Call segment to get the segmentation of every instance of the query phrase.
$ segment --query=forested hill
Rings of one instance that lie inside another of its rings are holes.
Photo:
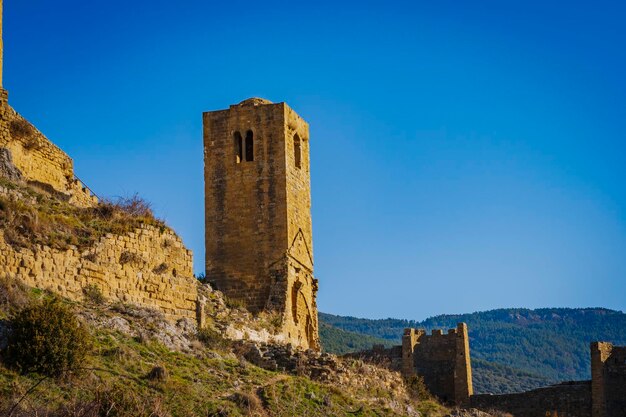
[[[471,354],[474,365],[474,380],[478,392],[508,392],[531,388],[558,381],[590,379],[589,342],[599,340],[626,345],[626,313],[600,308],[573,309],[553,308],[535,310],[523,309],[503,309],[459,315],[442,315],[429,318],[421,322],[408,320],[391,319],[373,320],[338,316],[320,313],[320,322],[348,332],[365,334],[399,343],[404,328],[411,327],[428,329],[454,328],[458,322],[466,322],[469,328]],[[323,345],[332,345],[331,340],[323,340]]]

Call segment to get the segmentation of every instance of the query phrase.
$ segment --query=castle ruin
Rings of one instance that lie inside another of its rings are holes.
[[[431,335],[427,335],[425,330],[406,328],[400,345],[389,348],[376,344],[372,350],[352,353],[345,356],[364,360],[399,372],[407,379],[422,377],[425,387],[442,402],[464,408],[475,408],[481,410],[508,413],[515,417],[626,417],[626,348],[603,342],[595,342],[590,344],[592,380],[588,381],[570,381],[521,393],[501,394],[473,394],[471,364],[467,324],[459,323],[456,329],[450,329],[446,335],[442,330],[433,330]]]
[[[425,330],[409,328],[405,329],[402,339],[402,345],[386,348],[378,344],[371,350],[345,355],[388,367],[392,370],[400,372],[405,379],[409,380],[414,377],[421,377],[429,391],[445,403],[463,407],[469,405],[470,398],[473,394],[472,376],[467,325],[459,322],[456,329],[449,329],[446,335],[441,329],[432,330],[431,335],[427,334]]]
[[[224,110],[207,112],[203,114],[205,166],[206,278],[229,298],[240,301],[253,313],[264,311],[280,313],[285,337],[294,345],[319,350],[318,324],[316,298],[318,283],[313,274],[309,147],[309,125],[285,103],[272,103],[264,99],[252,98]]]
[[[285,340],[303,348],[320,349],[316,297],[318,283],[313,274],[309,146],[308,124],[285,104],[254,98],[232,105],[229,109],[203,113],[206,205],[206,273],[209,280],[229,297],[242,302],[253,314],[265,311],[279,314]],[[40,245],[35,248],[16,248],[6,242],[4,232],[0,229],[0,277],[16,278],[34,287],[49,289],[71,299],[81,300],[86,286],[96,285],[106,298],[156,309],[172,321],[198,318],[199,283],[193,276],[192,254],[172,230],[143,226],[126,234],[105,236],[89,248],[60,250]],[[446,333],[434,329],[430,335],[423,330],[405,329],[401,345],[387,349],[376,345],[373,350],[349,355],[389,366],[407,378],[422,377],[427,388],[444,402],[458,406],[509,412],[518,417],[626,417],[626,348],[603,342],[591,343],[592,380],[568,382],[523,393],[496,395],[473,395],[468,327],[461,323]],[[89,208],[99,203],[97,197],[75,176],[72,159],[8,105],[8,95],[2,84],[2,4],[0,0],[0,176],[26,183],[78,207]],[[1,197],[26,199],[3,185],[0,190]]]
[[[263,99],[249,99],[227,110],[204,113],[206,201],[206,273],[210,281],[232,299],[240,301],[253,313],[264,311],[280,316],[277,339],[305,349],[320,349],[316,300],[317,282],[313,275],[312,233],[310,203],[309,131],[307,123],[283,102],[275,104]],[[39,248],[18,248],[11,245],[0,229],[0,275],[14,277],[31,286],[52,290],[71,299],[82,299],[85,286],[96,285],[107,298],[161,310],[170,320],[196,318],[201,327],[205,300],[198,293],[199,282],[193,277],[192,254],[173,231],[146,226],[126,235],[108,235],[87,250],[71,246],[66,252],[43,246]],[[33,187],[47,195],[81,208],[98,206],[98,198],[74,173],[72,159],[8,105],[8,95],[2,86],[2,0],[0,0],[0,176]],[[24,200],[24,196],[0,186],[2,198]],[[121,261],[131,255],[138,262],[132,263]]]
[[[626,417],[626,347],[620,347],[604,342],[594,342],[590,345],[592,381],[572,381],[520,393],[495,395],[485,394],[472,396],[470,403],[472,407],[487,410],[493,409],[510,413],[517,417]]]
[[[127,234],[108,234],[88,248],[81,248],[71,245],[65,251],[47,246],[19,247],[11,245],[5,235],[5,230],[0,230],[0,278],[16,279],[30,286],[51,291],[73,300],[84,300],[84,288],[95,285],[106,299],[128,303],[160,311],[168,320],[195,319],[198,294],[198,281],[193,277],[193,253],[185,247],[180,238],[170,229],[144,225]],[[3,44],[2,39],[2,0],[0,0],[0,175],[13,183],[25,184],[53,198],[83,209],[95,207],[99,199],[75,176],[72,159],[9,105],[7,92],[2,85]],[[29,196],[0,183],[0,197],[28,205],[37,204]]]

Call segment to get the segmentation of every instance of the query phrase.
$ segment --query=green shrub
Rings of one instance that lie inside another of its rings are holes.
[[[201,342],[208,348],[214,350],[226,350],[230,346],[230,342],[226,339],[217,331],[207,327],[202,329],[198,330],[197,339]]]
[[[57,377],[79,369],[90,347],[90,335],[84,326],[79,321],[71,309],[56,298],[52,298],[36,303],[19,310],[11,321],[7,347],[3,356],[8,365],[23,373],[35,372],[43,375]]]
[[[419,376],[413,376],[405,379],[405,386],[407,390],[411,395],[415,399],[422,401],[432,400],[433,398],[425,385],[423,377]]]
[[[236,299],[224,296],[224,301],[226,306],[231,309],[238,309],[242,310],[245,309],[245,305],[243,301],[239,299]]]
[[[87,301],[100,305],[103,304],[106,300],[101,290],[96,284],[90,284],[83,288],[83,293]]]
[[[20,281],[16,279],[7,277],[0,277],[0,310],[7,312],[22,308],[29,302],[27,287]]]

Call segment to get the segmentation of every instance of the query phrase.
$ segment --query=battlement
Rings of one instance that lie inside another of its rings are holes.
[[[619,347],[607,342],[592,342],[590,346],[592,380],[567,382],[521,393],[496,395],[479,395],[471,397],[471,406],[483,410],[495,410],[511,413],[517,417],[533,417],[556,416],[579,417],[626,417],[626,347]]]
[[[388,348],[378,345],[371,350],[347,355],[381,365],[400,372],[406,378],[418,376],[423,378],[426,386],[430,391],[444,402],[462,406],[469,404],[470,397],[473,393],[468,333],[466,323],[459,323],[456,329],[449,329],[445,335],[442,329],[435,329],[429,334],[423,329],[406,328],[403,333],[402,345]]]

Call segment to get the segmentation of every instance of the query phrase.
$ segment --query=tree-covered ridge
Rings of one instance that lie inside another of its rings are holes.
[[[430,329],[443,328],[454,328],[459,321],[468,323],[472,356],[475,370],[474,377],[478,392],[508,392],[541,386],[551,382],[588,379],[590,375],[589,343],[598,340],[607,341],[622,345],[626,343],[626,315],[622,312],[599,308],[571,309],[559,308],[533,310],[525,309],[503,309],[459,315],[440,315],[421,321],[390,319],[374,320],[337,316],[320,313],[320,321],[347,331],[366,334],[399,343],[404,328],[410,327]],[[501,367],[509,368],[505,373]]]
[[[346,331],[322,322],[320,322],[319,332],[322,345],[324,351],[340,355],[352,352],[367,350],[371,349],[374,344],[381,344],[390,347],[396,344],[392,341],[360,333]]]

